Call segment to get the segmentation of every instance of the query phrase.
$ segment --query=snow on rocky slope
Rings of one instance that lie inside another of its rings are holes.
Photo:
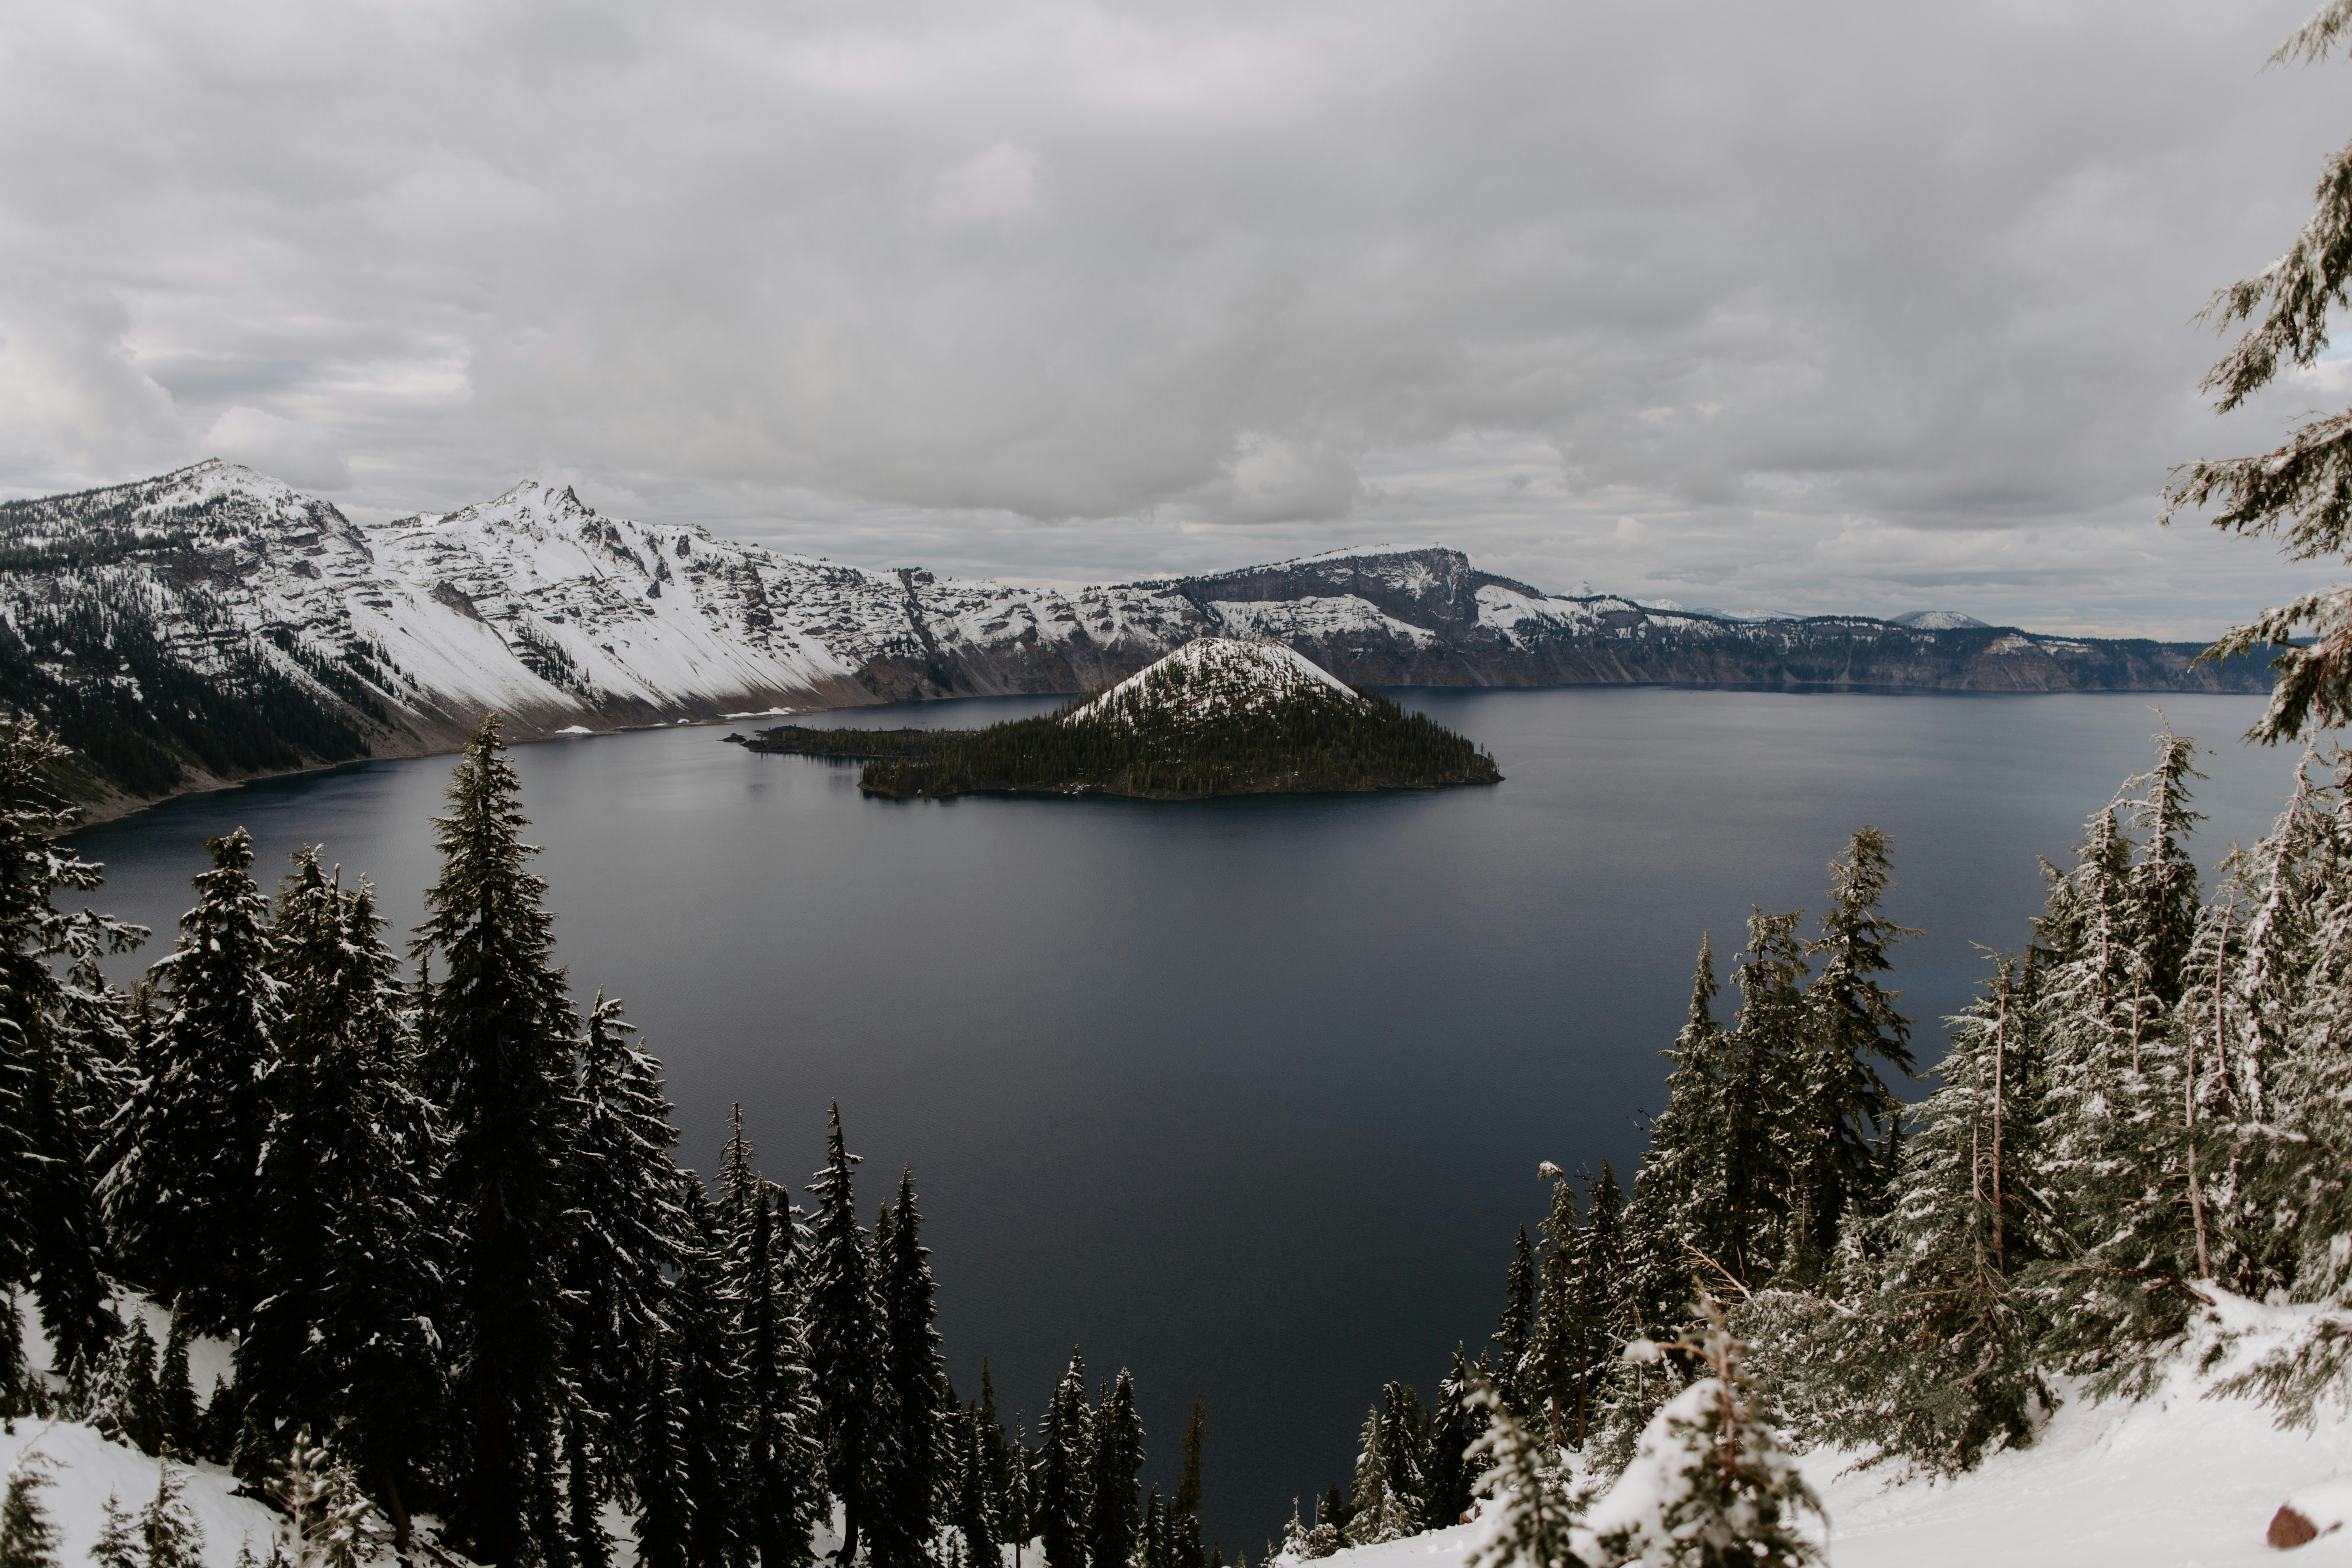
[[[308,763],[443,749],[491,708],[521,737],[914,698],[1099,689],[1204,635],[1277,640],[1350,684],[1527,685],[1638,681],[1780,687],[1814,684],[1986,689],[2260,688],[2260,677],[2189,665],[2195,648],[2035,637],[2000,629],[1922,630],[1857,616],[1745,622],[1592,593],[1564,597],[1475,569],[1460,552],[1434,546],[1335,552],[1233,573],[1060,591],[849,566],[719,538],[699,528],[604,516],[567,489],[529,480],[482,504],[362,528],[326,501],[240,467],[213,459],[151,480],[0,506],[0,703],[47,717],[115,789],[135,796]]]
[[[1192,721],[1266,710],[1303,694],[1328,693],[1355,704],[1363,701],[1351,688],[1280,642],[1206,636],[1183,646],[1064,716],[1066,721],[1127,717],[1139,707],[1169,709]]]

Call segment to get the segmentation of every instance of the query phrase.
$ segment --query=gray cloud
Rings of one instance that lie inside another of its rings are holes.
[[[709,523],[837,557],[1061,581],[1192,569],[1360,542],[1444,540],[1516,574],[1743,608],[1954,608],[2051,626],[2198,635],[2309,581],[2255,544],[2152,527],[2153,494],[2172,462],[2271,440],[2287,414],[2347,391],[2325,371],[2224,424],[2192,392],[2216,345],[2189,321],[2212,287],[2264,264],[2300,224],[2321,155],[2344,136],[2339,67],[2258,74],[2302,3],[1910,8],[1698,0],[1640,8],[1510,0],[1197,4],[88,4],[14,13],[0,54],[0,487],[18,493],[115,479],[222,450],[374,516],[464,503],[529,472],[563,473],[604,504]]]

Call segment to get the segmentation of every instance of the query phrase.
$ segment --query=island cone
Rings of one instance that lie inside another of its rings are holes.
[[[824,731],[779,726],[745,742],[761,751],[870,758],[859,782],[866,793],[894,798],[937,798],[980,792],[1115,795],[1169,801],[1269,793],[1347,793],[1499,783],[1496,762],[1472,742],[1372,693],[1348,686],[1286,646],[1267,641],[1207,637],[1185,645],[1136,675],[1058,712],[971,731]]]

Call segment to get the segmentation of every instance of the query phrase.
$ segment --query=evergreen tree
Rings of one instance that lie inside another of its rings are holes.
[[[1983,994],[1957,1022],[1951,1050],[1936,1069],[1940,1086],[1919,1110],[1888,1220],[1884,1272],[1853,1316],[1818,1322],[1813,1342],[1800,1347],[1782,1385],[1828,1378],[1853,1388],[1832,1436],[1946,1474],[1969,1468],[1993,1445],[2020,1446],[2030,1440],[2033,1411],[2053,1399],[2033,1359],[2039,1320],[2014,1280],[2048,1253],[2053,1237],[2034,1184],[2042,1075],[2035,1002],[2036,971],[2002,955]]]
[[[1496,1501],[1485,1514],[1486,1529],[1467,1557],[1468,1568],[1583,1568],[1571,1542],[1575,1507],[1541,1441],[1526,1429],[1490,1384],[1475,1388],[1467,1397],[1487,1416],[1485,1429],[1468,1456],[1480,1473],[1475,1490]]]
[[[2047,1345],[2067,1369],[2090,1376],[2095,1394],[2146,1391],[2164,1349],[2180,1339],[2202,1298],[2191,1283],[2208,1271],[2198,1261],[2187,1133],[2173,1094],[2181,1085],[2172,1019],[2196,926],[2196,874],[2179,843],[2197,816],[2186,806],[2193,746],[2168,731],[2158,737],[2158,766],[2126,783],[2131,795],[2093,818],[2074,869],[2053,882],[2051,901],[2036,929],[2050,972],[2042,990],[2048,1084],[2037,1181],[2049,1191],[2067,1243],[2028,1280],[2048,1314]],[[2137,853],[2116,820],[2122,811],[2143,834]]]
[[[753,1204],[764,1186],[754,1164],[755,1150],[744,1131],[740,1101],[730,1105],[728,1137],[723,1144],[717,1172],[721,1196],[719,1205],[727,1231],[737,1247],[746,1246],[753,1222]]]
[[[601,1521],[599,1507],[604,1490],[599,1485],[579,1408],[567,1410],[563,1428],[567,1516],[565,1543],[569,1559],[579,1568],[610,1568],[612,1540]]]
[[[1490,1340],[1499,1350],[1500,1367],[1496,1375],[1497,1387],[1507,1400],[1517,1401],[1521,1397],[1517,1387],[1535,1328],[1537,1296],[1537,1267],[1524,1224],[1517,1230],[1513,1260],[1507,1275],[1505,1305],[1497,1328]]]
[[[1792,1143],[1810,1141],[1800,1109],[1801,1077],[1811,1022],[1804,982],[1808,971],[1805,944],[1795,936],[1800,912],[1768,913],[1759,909],[1751,912],[1748,944],[1733,977],[1742,999],[1726,1068],[1712,1086],[1724,1131],[1723,1168],[1716,1188],[1721,1207],[1695,1213],[1684,1229],[1703,1265],[1719,1282],[1744,1290],[1762,1282],[1804,1234],[1790,1232],[1792,1204],[1806,1195],[1791,1180]]]
[[[1905,937],[1919,934],[1886,920],[1878,906],[1892,887],[1890,837],[1873,826],[1855,832],[1844,857],[1832,863],[1832,881],[1820,939],[1809,946],[1823,965],[1807,991],[1810,1026],[1798,1069],[1797,1135],[1791,1152],[1790,1178],[1804,1217],[1783,1253],[1784,1269],[1792,1284],[1810,1285],[1837,1245],[1841,1228],[1850,1213],[1874,1209],[1885,1172],[1877,1156],[1879,1143],[1899,1121],[1903,1103],[1878,1071],[1881,1063],[1908,1077],[1915,1068],[1908,1044],[1910,1022],[1895,1008],[1900,994],[1884,990],[1876,977],[1891,970],[1887,951]]]
[[[53,1484],[45,1456],[28,1450],[21,1453],[8,1472],[5,1499],[0,1499],[0,1568],[61,1568],[58,1553],[62,1542],[62,1533],[41,1501],[38,1492]]]
[[[1171,1521],[1174,1535],[1172,1547],[1179,1568],[1204,1568],[1199,1513],[1202,1499],[1202,1455],[1209,1428],[1203,1396],[1197,1396],[1179,1445],[1184,1460],[1179,1482],[1171,1502]]]
[[[566,1224],[576,1021],[552,954],[551,917],[543,906],[545,880],[528,872],[519,786],[493,713],[470,736],[446,791],[451,814],[434,822],[442,865],[414,947],[420,964],[439,953],[444,970],[421,1022],[426,1080],[447,1115],[450,1142],[442,1196],[457,1249],[448,1332],[462,1394],[456,1400],[466,1456],[454,1494],[458,1531],[478,1561],[504,1565],[525,1558],[530,1453],[548,1445],[553,1417],[561,1332],[560,1271],[569,1248]]]
[[[570,1150],[571,1243],[563,1271],[565,1375],[592,1486],[598,1500],[623,1489],[635,1445],[631,1404],[646,1394],[648,1352],[661,1329],[666,1271],[677,1266],[682,1226],[678,1172],[671,1152],[677,1141],[660,1062],[630,1038],[636,1031],[625,1018],[623,1002],[598,993],[587,1016],[577,1068],[577,1124]]]
[[[184,1461],[200,1456],[202,1422],[192,1383],[189,1363],[189,1335],[184,1321],[174,1315],[166,1337],[158,1373],[158,1389],[163,1451]]]
[[[792,1310],[794,1252],[792,1216],[773,1190],[762,1183],[751,1194],[751,1237],[735,1288],[745,1322],[749,1437],[745,1535],[764,1568],[793,1568],[808,1560],[811,1531],[823,1501],[819,1456],[813,1436],[814,1411],[809,1397],[807,1354],[799,1320]]]
[[[1583,1245],[1584,1218],[1567,1177],[1557,1165],[1546,1161],[1538,1173],[1553,1179],[1553,1191],[1548,1216],[1540,1225],[1542,1290],[1520,1387],[1528,1416],[1545,1429],[1554,1447],[1567,1447],[1576,1432],[1581,1382],[1596,1328],[1587,1321],[1588,1302],[1579,1277]]]
[[[1018,1542],[1011,1518],[1009,1500],[1023,1457],[1021,1450],[1006,1433],[996,1405],[989,1363],[983,1357],[981,1374],[980,1395],[975,1405],[982,1436],[986,1470],[985,1480],[991,1507],[999,1523],[999,1534]]]
[[[1034,1516],[1035,1531],[1042,1538],[1047,1568],[1086,1568],[1091,1502],[1093,1425],[1087,1405],[1083,1360],[1075,1345],[1069,1365],[1054,1391],[1041,1435],[1043,1450]]]
[[[1699,1263],[1692,1255],[1692,1226],[1722,1205],[1725,1125],[1718,1114],[1717,1081],[1727,1070],[1728,1043],[1712,1011],[1718,991],[1710,933],[1704,935],[1696,965],[1686,1022],[1664,1057],[1669,1062],[1664,1109],[1650,1122],[1648,1140],[1626,1218],[1629,1289],[1636,1320],[1648,1325],[1675,1321],[1690,1299],[1690,1277]]]
[[[258,1205],[257,1168],[269,1117],[263,1082],[271,1064],[271,1036],[282,1005],[279,984],[271,974],[267,902],[252,878],[252,839],[243,828],[205,842],[214,868],[194,879],[198,904],[182,918],[176,950],[152,968],[163,1015],[143,1041],[135,1065],[137,1083],[115,1126],[117,1159],[103,1185],[107,1216],[127,1271],[203,1331],[225,1334],[241,1329],[258,1294],[256,1252],[263,1215]]]
[[[1607,1562],[1655,1564],[1662,1568],[1795,1568],[1821,1561],[1821,1553],[1798,1522],[1803,1514],[1822,1515],[1821,1505],[1773,1429],[1765,1402],[1743,1362],[1747,1348],[1730,1333],[1719,1308],[1710,1299],[1702,1304],[1703,1321],[1675,1346],[1701,1373],[1654,1417],[1630,1468],[1586,1520]]]
[[[1609,1163],[1603,1160],[1599,1178],[1586,1177],[1585,1218],[1570,1275],[1577,1303],[1570,1315],[1579,1331],[1575,1350],[1573,1442],[1580,1450],[1587,1444],[1596,1385],[1629,1332],[1628,1272],[1622,1228],[1623,1198]]]
[[[2200,384],[2221,414],[2231,413],[2287,369],[2312,364],[2328,346],[2330,317],[2352,283],[2352,249],[2342,238],[2352,219],[2352,146],[2332,153],[2318,181],[2315,209],[2290,249],[2260,273],[2219,291],[2204,314],[2220,331],[2250,322],[2244,333]],[[2176,469],[2164,495],[2163,522],[2185,510],[2218,506],[2210,521],[2226,531],[2278,536],[2289,558],[2308,561],[2352,550],[2352,412],[2312,417],[2292,430],[2286,446],[2260,456],[2190,462]],[[2352,591],[2337,586],[2306,595],[2229,632],[2205,653],[2207,659],[2275,648],[2270,703],[2248,738],[2271,743],[2352,721]],[[2329,0],[2273,55],[2271,63],[2322,60],[2352,26],[2352,0]]]
[[[185,1474],[166,1460],[160,1466],[157,1492],[139,1515],[135,1533],[142,1556],[142,1568],[203,1568],[204,1533],[185,1496]]]
[[[444,1316],[443,1247],[435,1185],[445,1148],[434,1111],[413,1087],[418,1066],[395,955],[383,941],[372,889],[364,879],[346,890],[305,847],[279,891],[269,942],[277,1058],[265,1087],[270,1120],[256,1191],[263,1225],[252,1261],[260,1300],[237,1347],[239,1377],[250,1411],[275,1430],[333,1433],[338,1457],[373,1481],[404,1551],[409,1532],[403,1482],[431,1452],[442,1397],[436,1324]]]
[[[1469,1451],[1485,1432],[1486,1407],[1477,1397],[1479,1382],[1462,1348],[1457,1345],[1448,1375],[1440,1383],[1440,1398],[1432,1417],[1426,1516],[1433,1529],[1457,1521],[1473,1505],[1476,1475],[1470,1467]]]
[[[1093,1421],[1089,1509],[1086,1544],[1089,1568],[1127,1568],[1138,1544],[1140,1520],[1138,1478],[1144,1460],[1143,1434],[1136,1408],[1133,1384],[1125,1368],[1104,1400]]]
[[[838,1562],[846,1568],[888,1504],[887,1489],[895,1458],[889,1448],[896,1426],[887,1340],[864,1229],[857,1223],[852,1180],[856,1157],[846,1152],[836,1101],[830,1110],[827,1164],[807,1190],[818,1200],[806,1289],[810,1364],[821,1415],[827,1488],[845,1511],[845,1527]]]
[[[143,1315],[133,1315],[131,1330],[122,1342],[110,1405],[101,1426],[112,1426],[121,1436],[150,1457],[161,1453],[164,1426],[162,1396],[156,1375],[156,1346]]]
[[[1377,1405],[1369,1409],[1359,1436],[1359,1451],[1350,1478],[1347,1518],[1343,1530],[1344,1543],[1351,1547],[1377,1544],[1398,1538],[1391,1531],[1393,1521],[1387,1497],[1388,1468],[1384,1452],[1381,1411]]]
[[[940,1458],[945,1424],[952,1406],[935,1326],[935,1284],[919,1236],[921,1221],[909,1167],[902,1174],[887,1237],[877,1227],[877,1262],[887,1351],[887,1373],[896,1426],[889,1444],[892,1459],[887,1510],[890,1538],[887,1549],[877,1538],[875,1561],[887,1568],[915,1561],[934,1531],[940,1490]]]
[[[1405,1383],[1392,1382],[1384,1386],[1381,1419],[1384,1530],[1395,1538],[1416,1533],[1431,1525],[1427,1506],[1430,1435],[1428,1415],[1416,1390]]]
[[[634,1435],[635,1488],[638,1507],[634,1531],[641,1568],[688,1568],[693,1521],[684,1481],[678,1392],[672,1373],[667,1330],[656,1332],[644,1363],[645,1394],[635,1405],[636,1429]]]
[[[991,1500],[989,1447],[992,1439],[977,1405],[954,1422],[959,1439],[954,1449],[956,1459],[951,1521],[961,1534],[968,1561],[993,1568],[999,1559],[995,1510]]]
[[[101,1529],[89,1553],[90,1561],[100,1568],[144,1568],[142,1559],[141,1543],[134,1515],[122,1508],[118,1494],[110,1492],[102,1506]]]
[[[678,1469],[688,1516],[688,1568],[719,1568],[740,1560],[745,1542],[739,1528],[749,1431],[741,1393],[747,1381],[738,1339],[735,1299],[728,1285],[725,1224],[712,1205],[698,1175],[686,1173],[680,1181],[683,1239],[679,1268],[669,1295],[671,1372],[677,1418]]]
[[[2234,954],[2225,947],[2220,968],[2235,973],[2225,984],[2207,976],[2194,1013],[2208,1039],[2190,1080],[2227,1115],[2221,1124],[2203,1130],[2221,1175],[2212,1209],[2232,1227],[2217,1247],[2224,1262],[2318,1310],[2223,1388],[2271,1404],[2284,1426],[2310,1426],[2321,1404],[2340,1401],[2352,1363],[2352,1201],[2343,1180],[2340,1151],[2352,1144],[2352,1069],[2343,1048],[2343,1019],[2352,1016],[2352,757],[2338,752],[2331,783],[2302,787],[2277,827],[2255,851],[2254,919]]]
[[[103,870],[57,842],[79,819],[79,812],[61,806],[49,780],[71,754],[33,720],[0,714],[0,1291],[29,1286],[58,1364],[89,1363],[116,1327],[99,1276],[104,1240],[96,1194],[104,1123],[116,1110],[125,1066],[108,1055],[121,1045],[77,1026],[75,992],[98,1003],[80,1011],[111,1020],[115,1009],[95,969],[98,955],[131,952],[148,932],[87,911],[68,915],[53,907],[56,893],[89,891],[101,885]],[[62,957],[71,964],[63,981],[51,962]],[[17,1341],[13,1334],[0,1360],[14,1358]]]

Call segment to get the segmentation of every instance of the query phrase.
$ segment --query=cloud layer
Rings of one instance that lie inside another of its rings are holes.
[[[94,0],[0,17],[0,489],[18,494],[142,474],[217,451],[327,492],[363,518],[462,504],[530,472],[565,475],[599,502],[856,559],[1065,581],[1219,565],[1350,542],[1442,539],[1515,574],[1746,609],[1955,607],[2036,625],[2198,635],[2307,582],[2258,544],[2152,527],[2153,493],[2175,461],[2268,443],[2288,414],[2345,394],[2341,372],[2322,370],[2224,424],[2193,393],[2216,343],[2189,321],[2211,288],[2265,264],[2301,223],[2320,158],[2347,134],[2338,66],[2258,73],[2300,4],[2003,4],[1933,9],[1701,0],[1633,8],[1529,0],[961,5],[455,3],[144,5]]]

